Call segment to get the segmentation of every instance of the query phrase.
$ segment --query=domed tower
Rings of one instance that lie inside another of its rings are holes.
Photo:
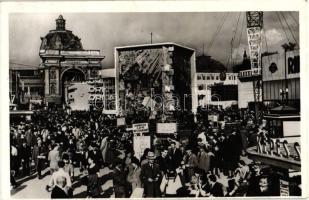
[[[40,50],[72,50],[76,51],[83,50],[82,44],[79,37],[78,37],[71,32],[73,31],[67,30],[65,28],[65,20],[61,14],[56,20],[56,29],[54,30],[50,30],[49,32],[45,37],[41,37],[41,41],[42,39]]]
[[[39,68],[44,74],[44,80],[45,84],[44,93],[46,102],[60,104],[66,102],[66,89],[70,82],[75,82],[88,80],[97,76],[97,72],[102,69],[101,62],[104,58],[104,56],[100,55],[100,50],[84,50],[80,38],[72,33],[72,31],[66,29],[66,21],[61,14],[55,21],[56,23],[56,28],[49,31],[45,37],[41,37],[41,44],[39,53],[41,60]]]

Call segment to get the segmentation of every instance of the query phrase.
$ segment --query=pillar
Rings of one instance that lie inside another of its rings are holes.
[[[59,95],[60,93],[60,82],[59,73],[59,69],[56,69],[56,94]]]
[[[49,95],[49,69],[45,69],[45,81],[44,79],[45,87],[45,92],[44,90],[45,95]]]

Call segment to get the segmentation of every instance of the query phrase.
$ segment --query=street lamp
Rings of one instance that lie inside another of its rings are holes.
[[[285,69],[284,71],[285,75],[284,79],[285,81],[285,91],[281,89],[280,90],[280,94],[282,97],[282,102],[285,95],[285,101],[287,105],[288,99],[288,88],[287,71],[287,60],[286,55],[288,51],[293,51],[296,45],[296,43],[292,43],[290,42],[288,43],[284,43],[282,46],[284,50],[284,56],[285,62],[284,60],[285,67],[284,65]]]
[[[281,97],[282,97],[283,106],[287,104],[288,98],[288,91],[289,93],[288,88],[284,89],[286,90],[280,89],[280,91],[279,92]]]

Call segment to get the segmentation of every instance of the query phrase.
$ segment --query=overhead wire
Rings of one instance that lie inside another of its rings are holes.
[[[232,56],[233,52],[234,40],[236,35],[237,29],[238,31],[238,26],[241,13],[240,11],[237,19],[236,26],[236,27],[233,34],[231,41],[231,50],[230,48],[231,52],[229,56],[228,55],[227,67],[228,67],[230,63],[230,59],[232,64],[233,61],[233,57]]]
[[[296,24],[300,24],[299,23],[294,17],[291,11],[289,12],[288,12]]]
[[[235,30],[232,42],[232,47],[231,47],[233,51],[234,47],[234,42],[236,38],[236,34],[238,29],[238,25],[239,23],[240,17],[242,13],[240,12],[238,16],[236,27],[236,30]],[[234,65],[233,52],[231,52],[232,54],[231,53],[232,67]]]
[[[229,15],[229,11],[227,14],[226,12],[222,19],[221,24],[220,23],[217,29],[211,42],[207,51],[210,52],[216,38],[219,34],[226,20],[228,15]]]
[[[203,43],[203,54],[204,56],[205,50],[208,51],[209,46],[215,35],[219,27],[219,24],[216,30],[216,31],[208,42],[206,40],[205,45]],[[226,13],[224,13],[222,17],[222,21],[224,17]],[[206,46],[206,50],[205,48]]]
[[[216,30],[213,35],[210,41],[210,43],[208,47],[207,46],[207,50],[208,52],[211,47],[213,42],[213,41],[216,36],[218,31],[219,31],[221,25],[225,19],[225,18],[227,14],[228,13],[224,13],[224,14],[221,19],[220,22],[217,27]]]
[[[243,28],[246,17],[246,16],[244,13],[241,27],[240,31],[241,30],[239,39],[238,44],[238,50],[240,47],[240,45],[242,37],[243,30],[246,30],[244,29]]]
[[[283,31],[284,31],[287,41],[290,43],[289,37],[288,36],[285,30],[285,27],[284,27],[280,17],[277,11],[276,14],[278,18],[281,25]]]
[[[286,24],[287,25],[290,32],[297,46],[298,44],[298,43],[294,34],[293,35],[293,31],[292,31],[290,26],[287,21],[284,15],[283,14],[282,12],[281,14]]]
[[[264,35],[263,33],[265,42],[267,52],[269,52],[268,44],[267,39],[265,32],[264,31]],[[270,57],[268,56],[267,55],[269,66],[270,64],[271,60],[270,62]],[[261,58],[262,60],[262,55]],[[264,24],[264,26],[265,26],[265,25]]]

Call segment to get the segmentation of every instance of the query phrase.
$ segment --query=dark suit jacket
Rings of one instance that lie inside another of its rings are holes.
[[[178,168],[180,166],[181,162],[183,159],[183,157],[181,151],[178,149],[176,149],[174,153],[171,149],[170,155],[171,159],[171,167],[174,169]]]
[[[212,194],[212,196],[217,197],[222,197],[224,196],[222,184],[221,184],[217,182],[216,182],[213,187],[210,188],[210,194]]]
[[[157,156],[156,162],[159,166],[160,170],[164,172],[165,174],[169,166],[170,162],[169,158],[168,157],[162,158],[164,157],[160,156],[158,158]]]
[[[59,198],[68,198],[68,196],[62,189],[57,186],[55,186],[52,191],[51,193],[51,197],[52,199]]]
[[[142,167],[140,177],[142,182],[144,186],[144,195],[147,197],[161,197],[160,186],[161,181],[162,179],[162,175],[158,164],[154,163],[152,169],[149,163],[142,165]],[[148,178],[152,178],[154,180],[155,178],[159,178],[158,179],[157,181],[150,182],[149,183]]]

